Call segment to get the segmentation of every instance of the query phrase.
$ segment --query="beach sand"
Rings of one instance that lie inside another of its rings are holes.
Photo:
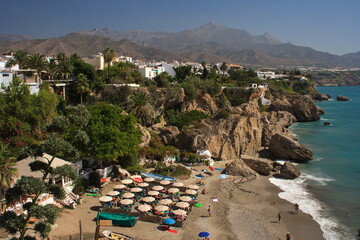
[[[219,179],[220,171],[215,171],[214,175],[204,179],[207,195],[200,194],[197,200],[204,205],[200,208],[194,208],[182,228],[172,228],[179,233],[173,233],[159,230],[159,224],[139,222],[133,228],[123,227],[101,227],[100,232],[104,230],[110,230],[121,233],[143,240],[163,239],[180,240],[196,240],[199,232],[206,231],[210,233],[211,240],[223,240],[227,239],[240,240],[272,240],[285,239],[286,232],[290,232],[293,240],[305,239],[310,240],[319,240],[324,239],[319,226],[310,216],[299,211],[299,214],[294,214],[293,204],[279,198],[277,194],[281,191],[274,185],[269,182],[269,177],[260,176],[257,180],[251,182],[239,184],[237,178]],[[98,197],[85,196],[83,204],[77,206],[76,210],[64,209],[57,221],[57,225],[51,233],[51,239],[69,239],[70,234],[74,240],[79,238],[79,221],[81,220],[84,239],[93,239],[95,230],[95,219],[99,205]],[[116,183],[110,183],[104,188],[104,193],[111,190]],[[183,182],[187,184],[194,183],[199,180],[193,177]],[[282,214],[281,223],[276,223],[279,210]],[[212,211],[212,217],[208,216],[207,208],[210,204]],[[213,202],[211,196],[217,196],[220,202]],[[226,162],[219,162],[215,167],[222,167]],[[196,169],[208,168],[203,166]],[[273,200],[276,204],[272,205]]]

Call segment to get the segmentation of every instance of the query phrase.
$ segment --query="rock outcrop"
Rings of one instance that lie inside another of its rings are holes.
[[[316,121],[320,119],[319,109],[318,108],[315,104],[313,100],[308,96],[302,96],[298,98],[293,102],[292,107],[294,115],[299,122],[303,122]]]
[[[168,145],[175,145],[176,141],[176,137],[180,134],[180,132],[178,128],[174,126],[169,126],[153,125],[152,128],[153,131],[158,134],[163,144]]]
[[[283,159],[294,160],[301,162],[305,162],[311,160],[313,155],[311,151],[299,143],[292,139],[283,135],[279,134],[275,134],[271,139],[269,147],[270,152],[277,158],[279,159]]]
[[[241,160],[249,167],[256,172],[261,175],[270,175],[270,174],[273,169],[273,161],[272,161],[268,159],[261,158],[257,158],[252,156],[245,155],[241,155]]]
[[[247,178],[250,180],[255,179],[258,175],[257,173],[245,164],[242,160],[238,159],[239,160],[235,160],[226,166],[224,170],[225,173],[230,175],[242,177]]]
[[[337,95],[336,100],[339,101],[348,101],[351,100],[347,97],[341,95]]]
[[[332,97],[328,94],[322,94],[318,92],[312,95],[312,96],[315,101],[326,101],[330,99]]]
[[[280,173],[281,177],[288,179],[294,179],[300,176],[300,171],[295,167],[296,166],[289,161],[286,161],[282,166],[280,170]]]
[[[211,115],[217,112],[218,109],[216,104],[212,97],[208,94],[205,94],[201,96],[194,100],[189,102],[185,102],[183,106],[182,111],[190,111],[195,110],[203,112],[209,115]]]

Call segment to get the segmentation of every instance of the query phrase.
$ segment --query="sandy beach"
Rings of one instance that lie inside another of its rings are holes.
[[[101,227],[100,231],[110,230],[125,234],[143,240],[161,239],[184,240],[201,239],[197,237],[199,232],[204,231],[211,233],[211,240],[237,239],[242,240],[254,239],[263,240],[285,239],[286,232],[291,232],[292,239],[324,240],[319,226],[310,216],[301,212],[294,214],[293,204],[278,198],[279,189],[270,183],[267,177],[260,176],[257,180],[245,183],[240,183],[238,178],[232,177],[225,179],[219,179],[220,171],[215,171],[214,175],[204,178],[206,194],[200,194],[197,201],[204,205],[200,208],[194,208],[182,228],[172,228],[179,232],[174,233],[158,230],[159,225],[140,221],[133,228],[123,227]],[[85,196],[83,204],[77,206],[76,210],[63,209],[51,234],[51,239],[69,239],[70,234],[74,240],[79,238],[79,223],[80,219],[84,235],[84,239],[93,239],[95,230],[95,219],[99,205],[98,197]],[[182,182],[186,184],[194,183],[199,180],[193,177]],[[104,188],[104,193],[111,190],[116,183],[110,183]],[[210,204],[212,211],[212,217],[208,216],[207,208]],[[280,211],[282,216],[281,222],[277,224],[277,216]],[[220,202],[213,202],[211,196],[217,196]],[[222,167],[226,162],[220,162],[215,166]],[[196,169],[207,168],[202,166]],[[277,202],[274,206],[273,201]]]

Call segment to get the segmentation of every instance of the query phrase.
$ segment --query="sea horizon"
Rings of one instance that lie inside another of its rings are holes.
[[[298,138],[298,141],[307,147],[313,152],[314,156],[313,160],[305,164],[298,164],[297,167],[301,170],[302,174],[298,179],[292,180],[285,180],[272,178],[269,180],[284,192],[278,193],[280,197],[293,203],[299,203],[300,207],[302,211],[311,215],[320,226],[324,234],[325,239],[329,240],[344,239],[355,239],[360,227],[360,186],[357,184],[360,179],[360,151],[358,147],[360,140],[360,125],[358,121],[360,118],[360,86],[354,86],[350,87],[318,87],[317,90],[322,93],[331,94],[331,100],[317,103],[325,112],[319,121],[293,124],[290,128],[291,132]],[[348,97],[352,100],[345,102],[336,101],[336,95],[343,95]],[[330,122],[332,126],[324,126],[324,121]]]

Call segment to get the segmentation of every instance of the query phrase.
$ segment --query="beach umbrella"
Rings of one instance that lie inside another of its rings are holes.
[[[116,185],[115,184],[114,189],[122,189],[126,188],[126,186],[122,184],[118,184],[120,185]]]
[[[199,186],[195,185],[194,185],[189,185],[188,188],[191,189],[196,189],[194,190],[199,189]]]
[[[183,210],[179,209],[172,211],[172,213],[176,215],[181,215],[182,216],[187,215],[187,212]]]
[[[150,185],[148,183],[142,182],[143,183],[139,183],[138,186],[141,187],[147,187]]]
[[[160,206],[156,206],[155,209],[156,210],[162,212],[170,210],[169,209],[169,207],[164,205],[158,205]]]
[[[131,198],[135,196],[133,193],[128,192],[126,193],[125,193],[121,196],[124,198]]]
[[[133,203],[133,200],[129,199],[123,199],[119,202],[124,205],[129,205]]]
[[[172,182],[165,180],[164,181],[160,181],[160,184],[163,185],[168,185]]]
[[[151,188],[154,190],[159,191],[164,189],[164,187],[162,186],[155,186]]]
[[[171,193],[179,192],[179,189],[177,188],[171,188],[167,190],[170,194]]]
[[[189,203],[185,202],[180,202],[176,203],[176,206],[181,208],[185,208],[189,207]]]
[[[179,198],[181,201],[187,202],[192,201],[192,198],[188,196],[183,196]]]
[[[99,198],[99,201],[104,202],[108,202],[112,201],[112,197],[108,196],[103,196]]]
[[[174,187],[180,187],[184,185],[182,182],[176,182],[172,184]]]
[[[120,194],[118,191],[111,191],[109,192],[105,195],[112,196],[116,196]]]
[[[160,194],[159,193],[158,191],[150,191],[149,190],[148,195],[152,196],[156,196]]]
[[[210,233],[206,232],[201,232],[197,235],[200,237],[205,237],[203,238],[210,236]]]
[[[134,181],[131,179],[125,179],[121,181],[123,184],[130,184]]]
[[[132,192],[139,193],[137,192],[142,192],[142,189],[138,187],[133,187],[135,188],[131,188],[130,191]]]
[[[199,208],[203,206],[202,205],[201,203],[195,203],[194,206],[195,207]]]
[[[145,178],[144,181],[147,182],[151,182],[155,181],[155,179],[150,177],[149,178]]]
[[[162,205],[167,205],[172,203],[173,201],[170,199],[163,199],[158,202],[158,203]]]
[[[132,179],[139,178],[141,179],[142,177],[139,175],[133,175],[129,177]]]
[[[195,190],[190,189],[185,191],[187,192],[185,193],[192,195],[196,195],[197,193],[197,191]]]
[[[155,198],[153,197],[146,197],[142,198],[142,201],[147,202],[154,202],[155,200]]]
[[[146,212],[151,210],[153,208],[149,205],[142,204],[144,205],[139,205],[138,207],[138,211],[139,210],[143,212]]]
[[[168,218],[164,220],[163,223],[169,225],[171,225],[175,223],[176,221],[175,220],[171,218]]]

